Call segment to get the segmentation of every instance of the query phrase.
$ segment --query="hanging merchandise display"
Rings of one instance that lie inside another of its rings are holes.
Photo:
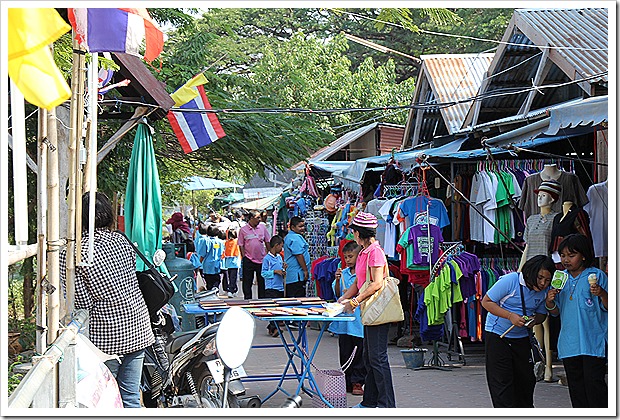
[[[310,210],[305,213],[306,239],[309,245],[309,252],[311,261],[317,261],[318,259],[327,255],[327,233],[330,227],[329,221],[325,212],[316,210]],[[307,285],[307,296],[312,297],[317,296],[317,279],[312,270],[312,281],[309,281]],[[329,281],[333,280],[333,277]]]

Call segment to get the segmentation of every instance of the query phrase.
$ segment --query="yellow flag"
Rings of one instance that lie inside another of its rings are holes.
[[[8,68],[9,76],[21,91],[27,101],[39,107],[52,109],[71,97],[71,91],[62,74],[56,65],[48,45],[52,43],[71,28],[60,16],[54,8],[8,8]]]
[[[208,82],[204,74],[205,73],[201,73],[191,79],[178,89],[174,93],[170,95],[175,102],[175,106],[180,106],[187,103],[192,100],[198,96],[198,90],[194,87],[202,85]]]

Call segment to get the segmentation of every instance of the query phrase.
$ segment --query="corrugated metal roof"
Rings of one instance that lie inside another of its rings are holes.
[[[422,55],[423,65],[426,69],[431,87],[438,103],[462,100],[476,96],[486,72],[495,54],[489,53],[480,53],[478,54],[454,54]],[[460,129],[472,102],[463,102],[440,110],[450,134]]]
[[[386,127],[382,126],[384,127],[380,127],[380,144],[379,148],[381,154],[390,153],[393,149],[400,150],[402,143],[404,131],[404,127]]]
[[[515,14],[517,19],[516,24],[530,40],[535,37],[535,33],[530,33],[528,26],[545,39],[549,46],[562,47],[575,47],[584,49],[557,49],[553,51],[567,60],[575,69],[577,78],[585,77],[603,72],[608,70],[608,8],[561,9],[516,9]],[[603,81],[608,82],[607,74],[590,82]]]
[[[341,149],[375,128],[380,123],[376,122],[346,133],[328,145],[311,155],[309,159],[313,161],[321,161],[326,159]]]

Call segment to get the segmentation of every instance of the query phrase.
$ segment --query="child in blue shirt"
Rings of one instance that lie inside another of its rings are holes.
[[[357,346],[356,352],[351,365],[345,372],[346,384],[347,392],[351,392],[354,395],[363,395],[363,386],[365,382],[366,370],[363,360],[363,326],[361,320],[361,313],[359,308],[355,308],[353,314],[356,319],[351,322],[334,322],[329,326],[328,330],[333,333],[338,334],[339,354],[339,358],[341,366],[345,364],[351,356],[353,349]],[[342,296],[347,289],[356,281],[355,267],[358,255],[362,248],[355,242],[349,242],[342,249],[343,254],[347,267],[343,269],[339,267],[336,273],[336,278],[332,284],[336,299]]]
[[[194,240],[194,247],[195,251],[191,253],[190,262],[193,264],[194,268],[195,290],[198,292],[205,291],[204,282],[204,274],[202,266],[202,258],[197,251],[206,247],[207,228],[205,224],[199,223],[196,229],[197,231],[196,236]]]
[[[214,225],[209,225],[206,229],[207,236],[205,238],[204,242],[200,241],[196,243],[197,247],[196,252],[200,258],[202,263],[203,277],[205,281],[207,290],[210,290],[214,288],[219,288],[220,280],[222,253],[223,254],[224,248],[224,241],[218,238],[219,229]]]
[[[265,298],[280,298],[284,297],[284,280],[286,265],[283,261],[280,254],[283,248],[284,242],[281,237],[276,235],[270,239],[270,250],[265,256],[262,263],[262,269],[261,274],[265,281]],[[271,321],[267,327],[270,335],[276,337],[278,333],[274,323]]]
[[[608,278],[604,272],[592,266],[595,259],[590,239],[582,234],[572,234],[565,237],[558,247],[561,262],[569,276],[564,288],[549,290],[545,303],[547,311],[553,316],[560,316],[561,326],[557,344],[558,358],[562,360],[566,373],[571,403],[574,408],[597,408],[608,407],[608,386],[605,380],[607,359],[608,333]]]

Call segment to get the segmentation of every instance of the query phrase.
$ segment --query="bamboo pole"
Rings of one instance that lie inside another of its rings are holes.
[[[74,309],[75,277],[75,256],[76,226],[77,222],[76,217],[76,190],[79,146],[78,139],[81,134],[82,118],[80,102],[83,102],[83,81],[80,77],[81,69],[83,67],[84,57],[83,53],[73,52],[73,60],[71,88],[72,92],[70,111],[70,138],[68,150],[69,156],[69,178],[68,211],[67,247],[66,262],[66,312],[70,317]],[[73,43],[74,52],[80,50],[79,43],[74,38]]]
[[[91,63],[88,69],[89,112],[90,122],[91,120],[88,142],[88,170],[85,177],[88,178],[89,205],[88,248],[88,265],[93,264],[94,258],[94,241],[95,219],[95,212],[97,181],[97,114],[98,110],[97,103],[98,79],[98,53],[91,53]]]
[[[51,287],[55,288],[48,295],[48,341],[53,342],[57,337],[59,326],[59,305],[60,301],[59,278],[59,178],[58,157],[57,124],[55,108],[48,112],[48,167],[47,188],[48,200],[47,215],[48,219],[47,240],[47,279]]]
[[[43,141],[47,136],[47,110],[39,108],[38,117],[38,142],[37,165],[37,240],[38,247],[37,256],[37,269],[36,294],[37,298],[36,319],[36,325],[42,328],[36,330],[36,352],[41,355],[45,350],[47,346],[47,342],[46,331],[47,327],[46,306],[46,297],[45,292],[42,286],[42,282],[45,277],[47,264],[46,245],[47,219],[47,146]]]

